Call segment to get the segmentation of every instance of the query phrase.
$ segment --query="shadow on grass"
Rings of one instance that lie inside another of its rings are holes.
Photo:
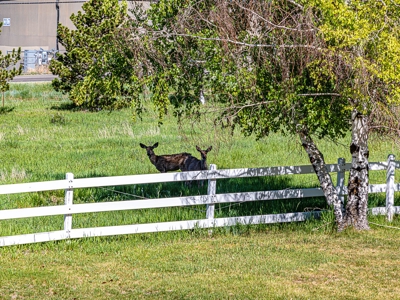
[[[0,107],[0,114],[5,114],[11,112],[15,109],[15,107],[11,107],[4,106]]]
[[[122,201],[134,200],[157,199],[179,197],[203,195],[207,195],[207,183],[200,187],[195,184],[189,187],[183,182],[171,182],[167,183],[138,184],[74,189],[74,203],[88,203]],[[215,205],[215,217],[219,218],[228,217],[299,212],[327,209],[328,206],[324,197],[313,197],[311,198],[304,198],[271,200],[249,201],[222,203]],[[293,186],[292,179],[282,176],[268,177],[238,178],[217,180],[217,194],[239,193],[282,190],[291,189],[304,188],[304,186]],[[35,204],[48,205],[52,205],[54,201],[58,200],[58,204],[62,204],[64,191],[39,193],[38,198],[34,200]],[[196,205],[193,206],[170,208],[171,210],[182,211],[191,210],[195,211],[201,209],[205,211],[205,205]],[[99,174],[95,172],[90,172],[83,175],[76,175],[75,179],[82,178],[109,177],[107,174]],[[65,179],[65,174],[53,174],[51,180],[56,180]]]
[[[65,102],[58,105],[54,105],[50,107],[51,110],[66,111],[81,111],[94,113],[106,110],[107,111],[111,113],[113,109],[105,108],[100,106],[96,107],[93,107],[79,106],[72,102]]]
[[[54,105],[49,108],[53,110],[66,111],[78,111],[82,110],[81,108],[74,103],[72,102],[65,102],[58,105]]]
[[[216,204],[216,217],[228,217],[284,213],[309,211],[327,209],[328,206],[324,197],[312,197],[308,198],[286,199],[253,201],[248,201]],[[183,182],[172,182],[170,183],[161,183],[108,187],[96,191],[96,201],[110,201],[105,199],[116,199],[111,201],[131,200],[148,199],[161,198],[207,195],[207,183],[200,187],[195,184],[189,187]],[[293,182],[290,178],[278,177],[258,177],[256,178],[243,178],[220,180],[217,181],[217,194],[240,193],[281,190],[303,188],[305,186],[293,186]],[[191,206],[175,209],[194,210],[198,210],[201,205]]]

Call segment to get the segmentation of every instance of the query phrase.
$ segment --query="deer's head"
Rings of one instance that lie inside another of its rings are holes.
[[[202,161],[203,160],[206,160],[207,156],[207,153],[211,151],[212,150],[212,146],[211,146],[205,150],[200,149],[196,144],[196,150],[200,152],[201,156]]]
[[[157,142],[152,146],[147,146],[141,143],[140,142],[140,147],[146,149],[147,154],[149,157],[156,154],[154,153],[153,149],[158,147],[158,142]]]

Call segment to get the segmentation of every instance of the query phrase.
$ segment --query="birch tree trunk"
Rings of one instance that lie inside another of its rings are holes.
[[[332,179],[328,171],[324,160],[323,155],[319,150],[306,130],[300,130],[298,132],[303,147],[307,153],[310,161],[319,180],[322,189],[327,201],[328,205],[333,206],[336,224],[337,228],[341,228],[343,223],[344,211],[343,205],[338,196],[337,190],[333,184]]]
[[[368,202],[368,190],[369,180],[368,173],[369,169],[368,160],[369,155],[368,144],[368,117],[355,110],[352,113],[352,138],[350,147],[350,151],[352,156],[352,165],[350,170],[348,188],[348,197],[344,222],[343,227],[339,227],[339,231],[351,226],[358,230],[368,230],[369,228],[367,216]]]

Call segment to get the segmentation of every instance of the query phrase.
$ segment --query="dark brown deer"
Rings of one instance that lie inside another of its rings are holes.
[[[158,147],[158,141],[152,146],[147,146],[141,143],[140,142],[140,147],[146,149],[149,158],[151,162],[157,169],[159,172],[164,173],[170,171],[175,171],[179,170],[183,171],[184,169],[186,159],[192,155],[186,152],[177,154],[167,155],[156,155],[153,150],[153,149]]]
[[[207,153],[211,151],[212,150],[212,146],[205,150],[201,150],[196,144],[196,150],[200,152],[201,156],[201,160],[197,159],[197,158],[190,155],[186,160],[184,164],[184,168],[183,171],[197,171],[206,170],[208,169],[206,161],[207,159]],[[203,181],[201,181],[201,185],[203,185]],[[200,181],[199,184],[200,186]]]

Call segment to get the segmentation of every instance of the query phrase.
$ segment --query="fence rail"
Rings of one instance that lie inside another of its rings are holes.
[[[0,195],[56,190],[65,190],[65,205],[0,210],[0,220],[60,215],[64,215],[64,230],[0,237],[0,246],[4,246],[76,238],[166,231],[230,226],[236,224],[261,224],[303,221],[313,216],[319,216],[320,211],[265,215],[232,217],[228,218],[214,218],[214,204],[231,203],[241,203],[245,202],[314,197],[324,196],[321,188],[297,189],[236,193],[216,194],[217,179],[269,176],[301,174],[312,174],[315,170],[310,166],[291,166],[218,170],[215,165],[210,165],[210,170],[203,171],[106,177],[75,179],[72,173],[67,173],[65,180],[4,185],[0,185]],[[73,204],[73,189],[168,182],[187,181],[189,180],[208,180],[208,188],[207,195],[141,200],[133,200],[97,203]],[[194,205],[207,205],[205,219],[169,222],[75,229],[72,228],[72,218],[73,214],[174,207],[196,206]],[[400,168],[400,162],[395,161],[394,155],[389,155],[387,162],[369,163],[370,171],[386,170],[386,184],[369,185],[369,193],[379,193],[386,192],[386,207],[371,208],[370,212],[375,215],[386,214],[389,221],[393,219],[393,214],[400,214],[400,207],[394,207],[394,192],[400,190],[400,183],[394,183],[395,168]],[[337,164],[327,164],[328,172],[337,173],[337,190],[342,200],[347,193],[347,189],[344,184],[345,172],[350,170],[351,165],[340,158]]]

